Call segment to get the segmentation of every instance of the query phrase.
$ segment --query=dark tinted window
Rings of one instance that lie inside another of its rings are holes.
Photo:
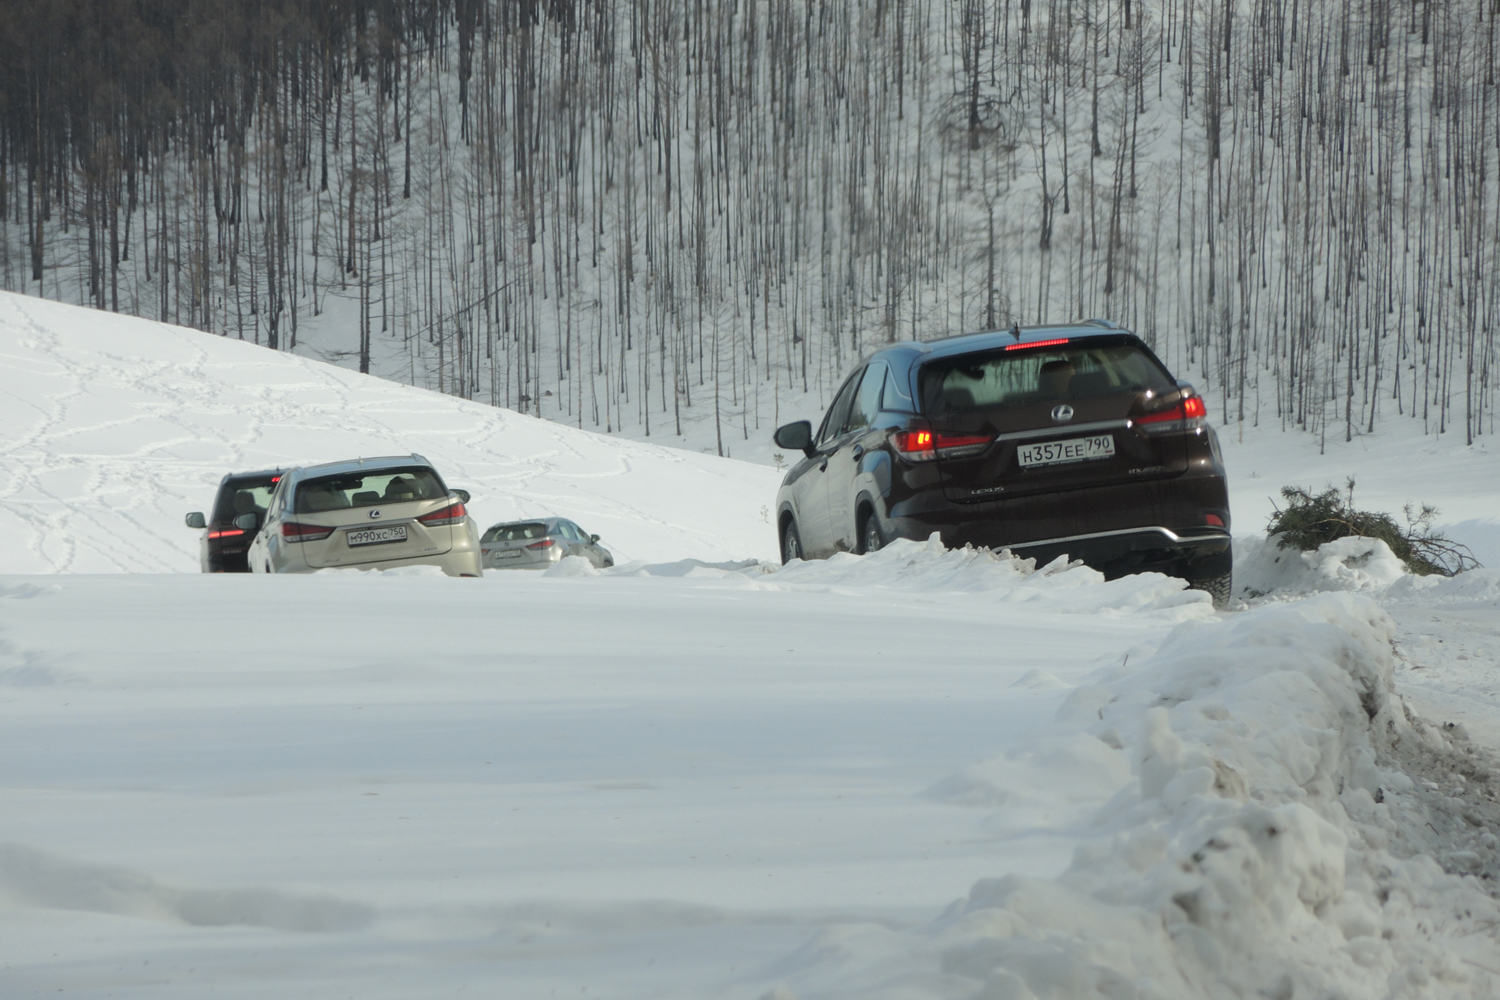
[[[529,522],[493,526],[485,532],[480,540],[484,542],[526,540],[544,538],[547,534],[546,524],[538,522]]]
[[[896,375],[893,370],[888,370],[880,406],[881,410],[909,413],[915,411],[914,401],[910,395],[910,391]]]
[[[870,364],[866,369],[844,425],[845,432],[869,427],[873,424],[880,409],[880,400],[887,368],[884,362],[877,361]]]
[[[851,403],[860,378],[860,373],[856,372],[842,387],[826,417],[819,435],[818,443],[823,444],[839,436],[848,414]]]
[[[308,479],[297,484],[295,507],[296,513],[315,513],[357,507],[363,507],[444,498],[447,494],[446,488],[431,467],[410,467],[397,469],[386,468],[377,472],[331,475]]]
[[[1153,358],[1137,345],[1119,342],[995,352],[934,361],[921,368],[921,390],[925,412],[936,415],[961,413],[977,409],[1002,408],[1059,400],[1150,390],[1160,394],[1176,390],[1175,383]]]
[[[216,500],[212,521],[217,524],[229,524],[236,517],[245,513],[263,513],[268,507],[279,476],[234,477],[222,485]]]

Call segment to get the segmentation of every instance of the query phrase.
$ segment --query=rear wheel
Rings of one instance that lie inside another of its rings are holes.
[[[783,565],[795,559],[802,559],[802,549],[799,535],[794,520],[788,518],[783,529],[781,543]]]
[[[872,510],[867,510],[862,520],[860,535],[860,554],[867,554],[875,552],[883,547],[883,539],[877,517]]]
[[[1207,592],[1211,597],[1215,608],[1222,609],[1226,607],[1230,599],[1232,587],[1232,573],[1226,573],[1214,577],[1191,580],[1190,584],[1193,589]]]

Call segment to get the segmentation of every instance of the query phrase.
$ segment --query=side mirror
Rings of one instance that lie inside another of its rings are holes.
[[[782,448],[800,450],[810,457],[815,453],[812,444],[812,429],[809,421],[804,420],[791,423],[778,428],[773,437],[774,442]]]
[[[232,523],[235,527],[248,532],[254,531],[258,529],[260,520],[259,515],[252,513],[246,513],[236,517]]]
[[[469,503],[470,499],[470,495],[469,491],[461,489],[454,489],[451,492],[458,497],[461,502],[465,504]]]
[[[192,529],[201,529],[206,527],[205,515],[201,512],[190,512],[185,517],[186,526]]]
[[[597,543],[600,539],[600,535],[596,534],[590,534],[589,537],[591,543]]]

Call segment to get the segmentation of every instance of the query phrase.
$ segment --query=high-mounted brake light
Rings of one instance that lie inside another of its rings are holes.
[[[528,550],[541,550],[549,548],[555,544],[555,540],[551,538],[543,538],[543,539],[525,546]]]
[[[281,534],[284,540],[292,542],[299,542],[325,539],[333,533],[334,527],[327,526],[306,524],[295,522],[282,522],[281,527]]]
[[[1019,343],[1007,346],[1003,349],[1006,351],[1064,345],[1070,342],[1069,338],[1061,338],[1030,342]]]
[[[429,527],[461,523],[466,516],[466,510],[463,502],[456,502],[447,507],[416,518],[421,523]]]
[[[207,536],[211,539],[238,536],[245,534],[245,530],[234,528],[229,529],[217,530],[210,530]]]

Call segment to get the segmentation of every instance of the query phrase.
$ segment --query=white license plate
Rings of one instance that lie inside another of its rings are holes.
[[[1106,434],[1088,437],[1024,445],[1017,448],[1018,460],[1023,467],[1066,463],[1114,457],[1115,451],[1113,435]]]
[[[403,542],[407,540],[407,525],[394,525],[377,528],[348,531],[346,535],[346,541],[348,546],[352,547],[377,544]]]
[[[494,553],[494,557],[498,559],[520,558],[523,554],[523,550],[499,550]]]

